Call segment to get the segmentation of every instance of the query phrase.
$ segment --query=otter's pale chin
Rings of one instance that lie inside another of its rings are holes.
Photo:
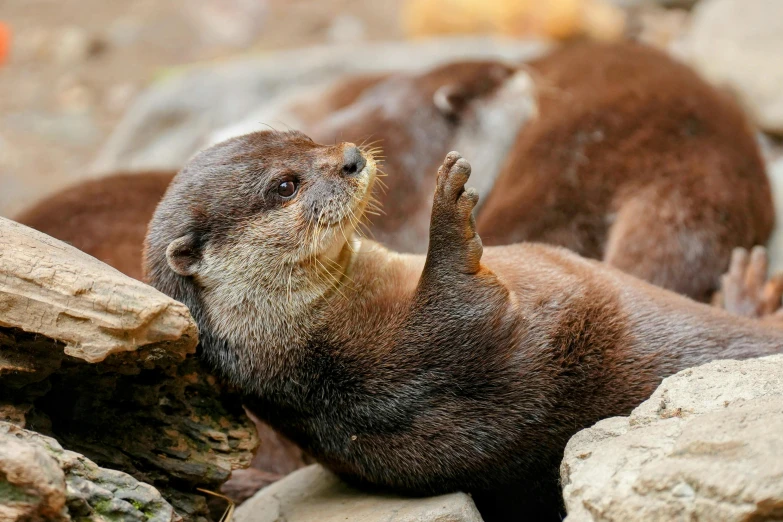
[[[316,258],[329,258],[335,261],[344,256],[346,252],[356,250],[359,242],[356,234],[359,223],[364,217],[365,212],[372,199],[373,187],[377,177],[377,163],[370,154],[365,155],[367,163],[355,178],[357,183],[355,187],[354,197],[346,204],[350,206],[342,218],[330,223],[321,229],[317,250]]]

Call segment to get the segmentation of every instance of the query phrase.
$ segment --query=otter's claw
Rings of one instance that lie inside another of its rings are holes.
[[[777,274],[771,278],[767,279],[768,263],[766,249],[760,246],[753,248],[750,254],[744,248],[737,248],[733,251],[729,270],[721,279],[721,291],[713,298],[713,304],[720,307],[733,314],[753,318],[765,318],[783,320],[783,311],[781,307],[783,296],[783,274]]]
[[[471,170],[470,164],[456,152],[450,152],[439,169],[433,206],[428,257],[433,261],[440,259],[446,259],[459,270],[466,273],[474,273],[478,271],[482,252],[481,238],[475,233],[475,221],[472,212],[478,201],[478,192],[474,189],[465,189],[465,184],[469,178]]]

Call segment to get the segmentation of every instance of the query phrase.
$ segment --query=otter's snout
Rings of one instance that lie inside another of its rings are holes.
[[[344,148],[343,155],[343,159],[342,174],[345,176],[354,176],[361,172],[366,165],[366,160],[356,145],[348,145]]]

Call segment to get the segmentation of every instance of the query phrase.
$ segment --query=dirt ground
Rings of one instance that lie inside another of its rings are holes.
[[[11,55],[0,68],[0,215],[9,217],[39,198],[79,179],[132,100],[158,74],[164,74],[167,68],[195,62],[224,59],[238,54],[346,40],[400,39],[401,35],[398,12],[400,0],[71,0],[0,0],[0,21],[12,29]]]

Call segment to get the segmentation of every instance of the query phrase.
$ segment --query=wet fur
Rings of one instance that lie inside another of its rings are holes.
[[[783,331],[694,302],[558,247],[527,243],[483,250],[470,217],[476,194],[460,189],[468,175],[446,165],[438,178],[427,257],[396,254],[368,240],[355,241],[350,227],[342,239],[301,223],[317,201],[303,184],[297,206],[275,207],[247,188],[265,185],[289,169],[306,169],[314,191],[333,184],[346,191],[350,182],[361,200],[367,187],[327,171],[334,147],[315,146],[299,133],[264,133],[235,139],[202,153],[174,179],[150,226],[146,251],[147,275],[153,286],[188,305],[200,327],[201,353],[219,375],[244,389],[250,409],[348,481],[418,495],[460,490],[473,492],[487,520],[508,516],[508,508],[536,520],[555,518],[560,508],[557,469],[565,443],[578,430],[612,415],[624,415],[649,396],[665,375],[715,359],[749,357],[781,352]],[[169,254],[168,245],[185,237],[192,248],[181,258]],[[281,263],[289,265],[289,281],[284,284],[277,276]],[[185,277],[171,269],[182,262],[191,268]],[[501,506],[497,492],[512,492]],[[322,267],[330,267],[332,280],[323,278]],[[510,497],[522,505],[507,506]]]
[[[752,129],[736,103],[704,82],[693,71],[658,51],[635,43],[621,44],[582,43],[564,47],[530,65],[537,89],[539,115],[522,129],[493,190],[478,216],[478,231],[489,246],[530,240],[564,246],[587,257],[598,259],[654,284],[705,302],[716,289],[721,276],[727,269],[732,248],[766,244],[774,224],[774,208],[766,173]]]

